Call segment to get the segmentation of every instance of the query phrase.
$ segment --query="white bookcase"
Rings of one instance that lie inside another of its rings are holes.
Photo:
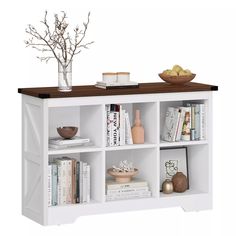
[[[50,98],[39,98],[22,93],[22,196],[22,214],[43,225],[61,224],[74,222],[79,216],[104,213],[180,206],[186,211],[197,211],[212,208],[212,91],[177,92],[121,95]],[[47,170],[49,160],[61,156],[72,157],[87,162],[91,167],[91,202],[87,203],[48,207]],[[164,124],[166,107],[183,105],[185,101],[194,101],[204,103],[206,108],[206,139],[197,141],[163,142],[160,137]],[[106,202],[105,182],[107,177],[106,170],[112,165],[124,159],[132,161],[139,170],[138,176],[148,181],[153,196],[147,198],[112,201]],[[145,131],[145,144],[138,144],[113,147],[106,147],[106,115],[105,104],[121,104],[129,112],[130,120],[133,125],[134,112],[137,108],[141,110],[141,118]],[[187,147],[188,155],[189,189],[183,193],[164,194],[160,192],[160,149],[164,147],[179,147],[181,146]],[[48,150],[48,141],[49,137],[57,136],[56,127],[68,124],[78,126],[80,135],[91,139],[93,145],[59,150]]]

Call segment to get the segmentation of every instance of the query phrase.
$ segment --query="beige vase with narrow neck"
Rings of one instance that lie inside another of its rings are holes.
[[[131,131],[132,131],[132,136],[134,145],[135,144],[143,144],[144,142],[144,129],[141,123],[140,114],[140,110],[136,110],[135,117],[135,121]]]

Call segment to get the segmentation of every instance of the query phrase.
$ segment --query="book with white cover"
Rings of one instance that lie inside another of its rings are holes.
[[[56,163],[51,163],[52,169],[52,204],[53,206],[58,204],[57,190],[58,180],[58,168]]]
[[[82,177],[83,181],[82,186],[82,202],[86,202],[87,200],[87,169],[86,171],[87,167],[87,163],[83,162],[82,165]]]
[[[108,201],[117,200],[121,200],[135,198],[140,198],[151,197],[151,193],[150,191],[146,191],[148,192],[133,194],[128,195],[116,196],[112,196],[106,195],[106,200]]]
[[[107,179],[106,186],[108,191],[109,190],[115,190],[131,188],[142,187],[146,187],[148,186],[148,182],[144,180],[136,178],[133,178],[130,182],[126,183],[119,183],[112,179]]]
[[[120,145],[125,145],[125,111],[126,110],[122,109],[122,105],[120,105],[120,114],[119,112],[120,116]]]
[[[147,191],[149,190],[148,186],[143,186],[145,187],[139,187],[127,188],[119,189],[107,190],[107,195],[118,194],[136,193],[138,192]]]
[[[111,146],[118,146],[120,145],[119,138],[120,134],[119,136],[119,112],[117,111],[113,111],[115,112],[112,112],[114,116],[112,128],[112,133],[113,145]]]
[[[178,123],[180,115],[179,108],[169,107],[168,108],[166,112],[164,127],[163,131],[162,138],[164,141],[172,142],[175,141],[176,134],[178,125]]]
[[[105,108],[106,106],[106,119],[107,117],[106,122],[106,133],[107,137],[106,142],[107,140],[107,145],[105,146],[110,146],[110,139],[111,135],[110,134],[111,130],[110,123],[110,105],[106,105]]]
[[[51,206],[52,204],[52,166],[50,163],[48,166],[48,206]]]
[[[66,162],[66,204],[72,204],[72,159],[70,159],[68,158]]]
[[[128,112],[125,112],[125,143],[128,144],[133,144],[133,142],[131,130],[131,126]]]
[[[62,158],[59,158],[55,159],[55,161],[57,163],[58,169],[58,205],[62,205],[66,204],[66,192],[67,194],[66,187],[67,189],[66,182],[67,164],[66,165],[67,160],[65,160]]]
[[[205,104],[200,104],[200,140],[204,140],[205,138]]]
[[[90,165],[87,165],[86,168],[86,176],[85,174],[86,182],[86,202],[89,203],[90,201]]]
[[[185,114],[185,110],[180,108],[180,113],[178,125],[177,130],[175,141],[179,141],[181,140],[182,130],[184,120]]]
[[[65,139],[61,137],[57,137],[51,138],[49,140],[49,144],[58,145],[76,145],[88,143],[91,140],[88,138],[84,138],[77,136],[74,137],[70,139]]]

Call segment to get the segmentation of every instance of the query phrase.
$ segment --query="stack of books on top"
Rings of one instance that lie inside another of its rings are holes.
[[[76,136],[70,139],[65,139],[60,137],[50,138],[49,141],[49,148],[54,149],[62,149],[77,146],[86,144],[90,142],[90,139],[88,138],[83,138]]]
[[[114,180],[107,180],[106,187],[106,199],[107,201],[118,200],[136,198],[143,198],[150,197],[151,195],[151,191],[149,190],[148,183],[147,181],[135,178],[133,178],[130,182],[126,183],[119,183]]]
[[[201,140],[205,140],[205,104],[195,103],[187,103],[182,107],[168,107],[166,114],[164,127],[162,136],[162,140],[170,142],[180,141]]]
[[[117,82],[112,82],[98,81],[95,86],[96,87],[104,89],[108,89],[125,88],[138,88],[139,86],[140,85],[136,82],[132,81],[128,81],[123,83]]]

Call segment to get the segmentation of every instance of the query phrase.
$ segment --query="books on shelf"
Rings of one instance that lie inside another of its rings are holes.
[[[107,142],[107,146],[118,146],[128,144],[133,144],[132,136],[131,131],[131,126],[128,112],[127,112],[123,109],[122,105],[114,104],[108,104],[110,105],[106,105],[106,129],[107,139],[106,137]]]
[[[65,157],[60,157],[62,158],[57,158],[52,161],[54,162],[49,163],[48,168],[48,206],[71,204],[79,203],[90,202],[90,166],[86,162],[78,161],[76,159]]]
[[[148,182],[144,180],[138,179],[133,178],[130,182],[126,183],[119,183],[114,180],[107,180],[106,185],[106,199],[107,201],[118,200],[126,199],[137,198],[149,197],[151,196],[151,192],[148,185]]]
[[[84,138],[77,136],[74,137],[70,139],[64,139],[60,137],[56,137],[52,138],[49,139],[49,148],[56,149],[61,149],[66,148],[73,147],[81,145],[87,144],[91,141],[90,140],[89,138]]]
[[[108,89],[125,88],[138,88],[139,86],[139,84],[138,83],[133,81],[129,81],[124,83],[116,82],[111,82],[113,83],[109,82],[99,81],[95,84],[95,88],[96,87],[104,89]]]
[[[205,104],[186,102],[185,106],[179,107],[168,107],[166,113],[165,117],[165,121],[162,136],[162,140],[170,142],[180,141],[201,140],[205,140]]]

